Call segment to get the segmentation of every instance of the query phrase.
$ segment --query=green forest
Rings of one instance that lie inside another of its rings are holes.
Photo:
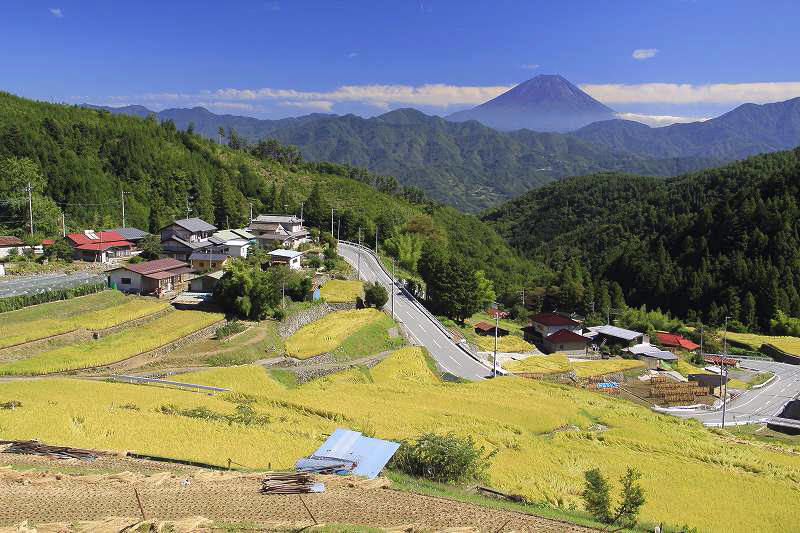
[[[722,167],[664,180],[621,174],[597,174],[573,178],[532,191],[484,215],[485,220],[527,257],[540,261],[559,274],[558,283],[571,294],[564,302],[583,312],[595,310],[605,314],[610,306],[607,288],[619,286],[628,305],[662,309],[682,318],[720,325],[726,315],[748,328],[767,330],[779,311],[791,316],[800,316],[800,217],[800,148],[753,157]]]
[[[172,219],[198,216],[221,228],[247,225],[252,205],[253,213],[277,212],[302,213],[308,225],[330,232],[332,208],[337,238],[358,240],[359,230],[365,244],[374,245],[376,232],[379,244],[405,263],[414,275],[422,243],[430,240],[462,260],[469,271],[483,271],[501,293],[535,279],[539,283],[548,276],[546,270],[520,257],[487,225],[474,216],[428,201],[419,189],[399,186],[396,180],[347,165],[303,162],[297,149],[271,140],[250,144],[233,130],[221,132],[221,143],[196,135],[191,127],[181,132],[169,121],[112,114],[106,111],[31,101],[0,92],[0,193],[0,233],[24,236],[30,233],[27,182],[32,182],[35,238],[60,236],[63,213],[67,232],[117,227],[122,224],[122,191],[125,195],[126,225],[156,232]],[[412,245],[410,253],[396,244],[406,242]]]

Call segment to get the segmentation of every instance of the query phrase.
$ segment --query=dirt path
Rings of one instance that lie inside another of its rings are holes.
[[[316,523],[351,523],[382,528],[412,525],[429,531],[460,526],[482,531],[584,532],[591,529],[512,511],[500,510],[439,498],[381,488],[378,484],[331,476],[324,478],[325,493],[297,495],[263,495],[259,493],[261,475],[201,472],[181,475],[157,474],[150,476],[124,473],[106,476],[34,475],[26,484],[16,472],[0,476],[0,526],[10,526],[26,520],[36,524],[100,519],[111,516],[130,517],[134,523],[144,515],[148,520],[176,520],[199,516],[216,521],[253,522],[260,524],[305,527]]]

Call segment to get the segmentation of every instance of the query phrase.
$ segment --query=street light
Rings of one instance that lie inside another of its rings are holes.
[[[493,307],[487,310],[487,314],[494,317],[496,322],[495,331],[494,349],[493,368],[493,377],[496,377],[497,373],[497,362],[498,340],[499,318],[505,318],[510,314],[507,312],[501,311],[496,307],[499,305],[497,302],[493,302]]]
[[[720,361],[720,381],[721,391],[724,390],[721,395],[723,404],[722,405],[722,415],[721,428],[724,429],[725,425],[727,391],[727,369],[725,369],[725,363],[727,356],[727,330],[728,320],[732,317],[728,316],[725,316],[724,334],[723,341],[724,348],[723,349],[723,355]],[[725,374],[726,379],[724,385],[722,382],[723,371]]]

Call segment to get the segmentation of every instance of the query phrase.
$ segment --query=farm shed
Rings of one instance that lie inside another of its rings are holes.
[[[106,230],[110,232],[115,232],[122,236],[126,240],[134,244],[134,245],[138,245],[144,238],[151,235],[147,232],[134,227],[122,227]]]
[[[495,336],[495,325],[484,321],[480,321],[474,325],[474,329],[477,334],[485,336]],[[505,336],[509,334],[509,330],[497,327],[497,336]]]
[[[722,376],[718,374],[689,374],[688,379],[701,385],[709,389],[709,395],[720,396],[721,394],[721,389],[722,385],[726,384],[728,380],[728,376]]]
[[[562,329],[544,338],[543,345],[546,353],[558,352],[574,356],[584,356],[587,354],[589,339],[570,330],[566,329]]]
[[[644,337],[643,333],[638,332],[610,325],[604,325],[600,326],[593,326],[588,328],[589,332],[587,335],[594,339],[594,343],[598,345],[605,344],[613,346],[629,347],[641,343]]]
[[[659,348],[648,343],[640,343],[624,349],[622,351],[632,354],[637,358],[647,363],[648,368],[653,369],[659,368],[661,361],[671,362],[675,361],[679,358],[671,352],[659,349]]]
[[[197,293],[207,293],[212,292],[217,283],[225,273],[222,269],[217,271],[211,272],[197,277],[189,281],[189,291]]]

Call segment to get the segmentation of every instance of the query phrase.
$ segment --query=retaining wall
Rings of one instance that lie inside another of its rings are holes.
[[[800,357],[789,354],[770,344],[762,344],[760,351],[777,361],[795,365],[800,365]]]

